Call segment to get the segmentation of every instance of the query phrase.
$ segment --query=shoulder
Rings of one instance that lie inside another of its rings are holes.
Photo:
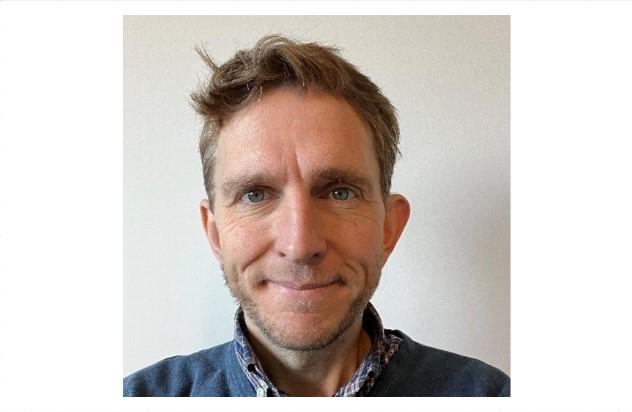
[[[396,396],[510,396],[510,379],[505,373],[494,367],[479,360],[421,344],[415,341],[400,331],[388,331],[403,339],[399,349],[395,354],[380,377],[381,384],[377,389],[390,393],[396,393]]]
[[[240,371],[234,354],[233,341],[188,355],[167,358],[127,376],[123,381],[123,388],[124,396],[240,396],[232,392],[244,390],[242,382],[234,382],[240,380]]]

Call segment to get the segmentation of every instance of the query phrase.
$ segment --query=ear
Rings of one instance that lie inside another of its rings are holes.
[[[403,231],[409,218],[410,212],[410,205],[406,198],[398,194],[392,194],[387,197],[383,237],[383,244],[384,252],[382,265],[384,265],[393,250]]]
[[[210,207],[209,201],[207,199],[203,199],[200,203],[200,209],[203,228],[207,238],[212,251],[218,261],[220,261],[221,253],[221,249],[219,240],[219,236],[216,223],[214,214]]]

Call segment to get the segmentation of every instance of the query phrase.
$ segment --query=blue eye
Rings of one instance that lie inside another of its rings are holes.
[[[344,201],[355,197],[356,196],[354,192],[347,188],[342,187],[338,188],[335,188],[335,189],[331,191],[330,195],[332,199],[339,201]]]
[[[256,203],[260,202],[265,199],[265,194],[263,190],[259,189],[255,189],[247,192],[242,196],[241,200],[248,203]]]

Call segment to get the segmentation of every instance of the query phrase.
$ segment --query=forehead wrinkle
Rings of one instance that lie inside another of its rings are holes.
[[[265,95],[261,101],[247,107],[224,126],[224,130],[233,136],[230,140],[219,139],[223,149],[223,158],[232,159],[225,169],[226,177],[220,180],[219,189],[225,193],[233,193],[236,187],[263,185],[282,186],[296,179],[311,186],[340,181],[367,188],[367,192],[372,193],[380,182],[374,182],[375,177],[370,163],[375,159],[372,135],[364,121],[343,101],[336,101],[323,107],[319,105],[314,109],[317,99],[332,99],[327,95],[313,94],[306,100],[306,96],[286,92],[282,95],[273,93]],[[292,103],[288,110],[285,99]],[[377,175],[379,181],[379,164]]]

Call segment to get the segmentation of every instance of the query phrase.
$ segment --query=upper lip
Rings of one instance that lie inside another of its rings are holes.
[[[321,282],[312,282],[306,283],[290,281],[271,281],[283,287],[298,290],[306,290],[319,288],[328,286],[338,282],[335,280],[331,281]]]

